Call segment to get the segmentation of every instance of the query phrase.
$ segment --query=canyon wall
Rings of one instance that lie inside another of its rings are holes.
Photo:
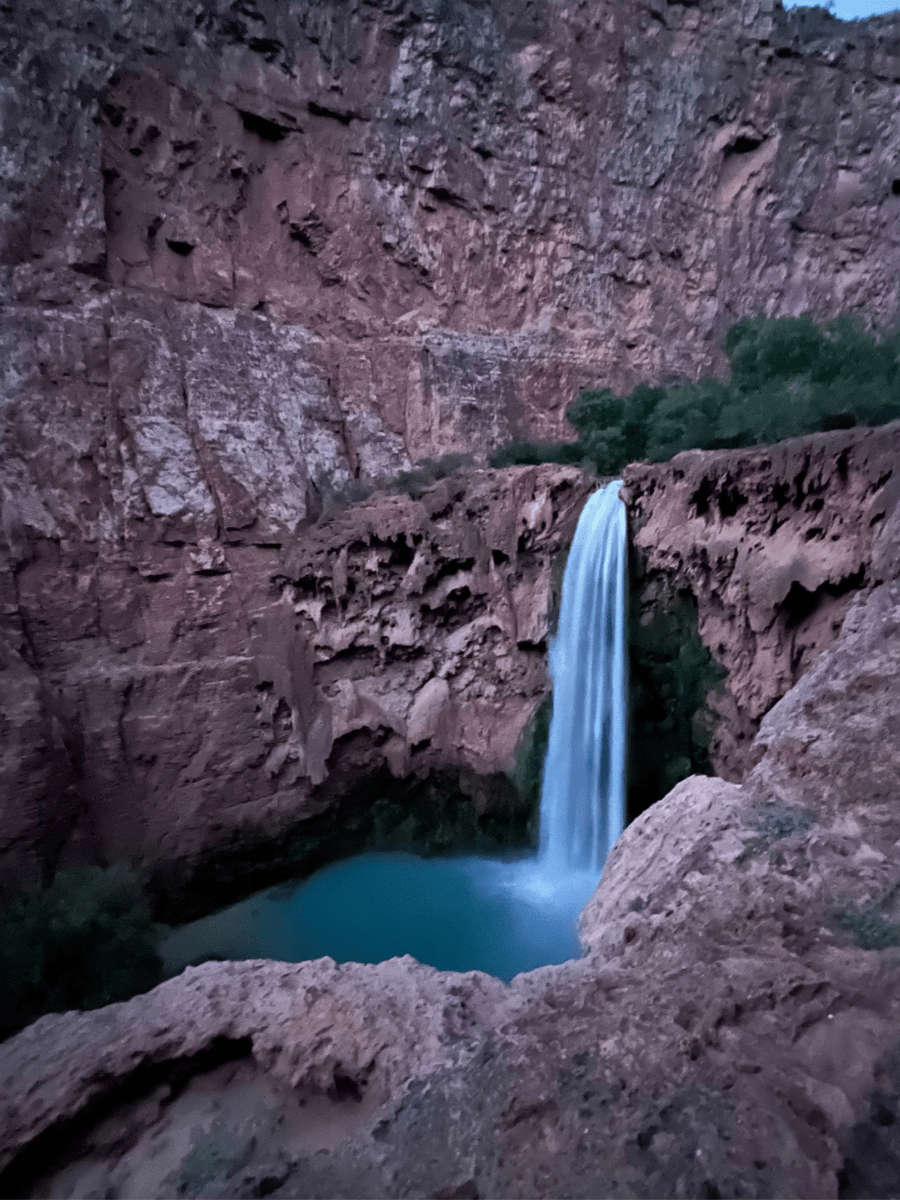
[[[391,801],[430,835],[440,820],[439,801],[425,781],[441,777],[468,797],[477,818],[513,818],[519,800],[504,773],[514,767],[517,742],[547,687],[546,646],[554,589],[553,567],[593,483],[575,469],[549,466],[470,472],[433,483],[417,500],[403,493],[379,493],[276,545],[214,541],[129,541],[91,555],[50,542],[39,545],[17,577],[16,612],[26,655],[5,639],[4,776],[0,812],[0,859],[7,888],[39,880],[62,863],[128,859],[149,875],[161,913],[197,911],[265,878],[308,868],[369,838],[373,807]]]
[[[4,365],[15,430],[38,438],[27,412],[40,390],[87,385],[163,392],[189,412],[201,456],[219,465],[210,486],[253,490],[254,476],[234,460],[234,403],[279,440],[252,378],[274,374],[280,413],[288,380],[328,403],[341,431],[345,470],[374,474],[453,449],[483,452],[513,435],[564,436],[564,411],[579,386],[692,376],[721,364],[720,336],[739,315],[854,312],[883,326],[897,320],[900,25],[894,16],[849,26],[817,12],[783,12],[774,0],[704,0],[700,3],[561,0],[289,0],[136,0],[132,3],[10,0],[3,7],[4,172],[0,187],[0,282],[14,361]],[[70,487],[84,486],[75,447],[55,465]],[[167,511],[164,499],[144,487],[151,512]]]
[[[896,319],[900,30],[894,17],[848,27],[820,13],[784,13],[771,1],[677,3],[445,0],[133,0],[129,3],[9,0],[0,5],[3,135],[0,187],[0,680],[0,886],[45,879],[56,864],[102,855],[174,864],[165,890],[176,896],[212,850],[221,862],[262,830],[274,847],[302,815],[322,814],[372,767],[376,792],[416,762],[484,779],[508,766],[515,737],[545,684],[540,663],[549,564],[589,484],[574,472],[481,477],[442,508],[399,499],[317,526],[330,497],[356,479],[391,476],[422,457],[463,450],[479,460],[511,436],[558,437],[577,387],[689,376],[719,365],[718,337],[745,313],[852,312],[881,325]],[[797,671],[766,665],[772,687],[747,701],[748,652],[702,624],[736,681],[728,737],[742,739]],[[465,658],[462,628],[503,648],[481,675]],[[745,761],[725,740],[716,761],[734,775]]]
[[[479,972],[438,972],[407,957],[377,964],[240,962],[202,964],[128,1002],[91,1012],[46,1015],[0,1047],[0,1189],[10,1195],[401,1197],[555,1196],[620,1198],[678,1196],[880,1197],[896,1194],[900,1120],[900,813],[900,505],[873,526],[870,568],[884,580],[854,600],[835,640],[763,721],[754,752],[757,763],[742,785],[699,776],[685,781],[626,828],[580,921],[585,957],[519,975],[509,985]]]

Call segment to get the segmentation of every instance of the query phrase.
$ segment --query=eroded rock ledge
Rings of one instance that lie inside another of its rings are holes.
[[[442,974],[403,958],[377,966],[271,963],[207,964],[125,1004],[90,1013],[47,1016],[0,1047],[0,1153],[12,1194],[161,1195],[179,1185],[192,1195],[360,1196],[885,1196],[895,1191],[900,1119],[900,866],[900,754],[900,509],[876,524],[871,560],[884,580],[851,604],[839,633],[798,683],[765,717],[755,747],[756,765],[743,785],[707,778],[689,779],[627,828],[581,921],[585,958],[518,977],[508,986],[477,973]]]
[[[372,802],[439,774],[469,795],[477,818],[509,817],[518,799],[503,773],[512,767],[517,740],[546,689],[546,639],[551,614],[554,560],[573,533],[581,505],[595,484],[573,468],[547,467],[471,472],[439,481],[418,499],[385,491],[326,520],[262,544],[233,538],[175,538],[151,524],[145,535],[91,543],[67,538],[23,538],[12,566],[16,592],[7,619],[4,702],[10,735],[4,742],[0,832],[3,878],[19,887],[65,861],[129,859],[147,870],[161,899],[179,910],[232,895],[237,874],[246,889],[255,872],[302,869],[365,838]]]
[[[818,434],[760,448],[713,452],[687,451],[662,465],[634,464],[625,470],[623,496],[628,504],[634,545],[637,599],[647,617],[681,593],[696,599],[700,638],[727,673],[722,689],[711,700],[717,718],[711,748],[712,765],[722,777],[739,781],[753,761],[753,739],[765,714],[798,680],[837,635],[850,603],[884,579],[887,568],[876,535],[900,503],[900,422],[882,427]]]

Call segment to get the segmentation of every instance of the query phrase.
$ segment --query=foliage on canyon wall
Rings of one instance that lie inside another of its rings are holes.
[[[537,840],[538,820],[544,761],[546,754],[552,710],[552,696],[548,695],[540,703],[533,716],[524,729],[517,749],[515,765],[512,774],[512,781],[530,816],[529,829],[532,842]]]
[[[466,853],[494,854],[506,848],[526,845],[531,808],[528,796],[516,787],[516,782],[500,772],[481,775],[467,769],[438,772],[394,782],[389,792],[375,802],[370,812],[370,828],[365,848],[381,851],[405,851],[425,856],[439,856]]]
[[[632,818],[668,793],[679,781],[693,774],[712,774],[709,757],[709,748],[714,719],[707,697],[719,687],[725,673],[701,641],[698,630],[696,599],[688,592],[649,601],[640,585],[632,589],[629,623],[629,717],[628,812]]]
[[[0,977],[3,981],[3,997],[0,1006],[0,1037],[6,1037],[44,1013],[93,1008],[127,999],[156,985],[162,978],[162,963],[156,951],[158,932],[136,876],[122,865],[108,868],[93,867],[59,872],[50,887],[27,893],[13,900],[0,915]]]
[[[587,461],[588,466],[593,466],[580,442],[531,442],[519,440],[510,443],[495,452],[490,459],[490,466],[500,468],[515,465],[536,465],[547,462],[578,466]]]
[[[460,473],[474,465],[474,459],[471,454],[444,454],[438,458],[425,458],[416,462],[410,469],[389,477],[353,477],[345,483],[337,485],[324,474],[320,475],[314,484],[313,491],[318,497],[319,516],[331,517],[353,505],[364,502],[377,491],[391,491],[404,493],[414,499],[419,499],[438,481]],[[535,463],[552,460],[536,458]]]
[[[494,455],[493,465],[541,461],[587,462],[602,475],[617,475],[630,461],[666,461],[682,450],[734,448],[769,443],[810,432],[882,424],[900,417],[900,334],[880,340],[845,316],[821,329],[809,316],[794,318],[747,318],[732,326],[723,347],[732,368],[728,382],[706,377],[695,382],[664,387],[641,385],[623,397],[608,390],[586,391],[570,406],[566,417],[579,435],[576,443],[543,444],[513,443]]]

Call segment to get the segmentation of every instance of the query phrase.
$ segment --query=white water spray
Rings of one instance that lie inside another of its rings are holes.
[[[553,707],[540,801],[540,868],[551,877],[586,871],[599,876],[607,856],[624,827],[624,791],[627,695],[626,661],[626,510],[619,498],[620,480],[591,495],[581,514],[565,570],[558,632],[550,647],[550,668],[553,681]]]

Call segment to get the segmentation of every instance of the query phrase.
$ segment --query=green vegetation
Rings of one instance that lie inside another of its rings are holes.
[[[401,472],[395,481],[389,481],[386,486],[405,492],[414,499],[418,499],[439,480],[450,476],[473,464],[471,455],[455,454],[448,454],[436,459],[427,458],[417,463],[409,472]]]
[[[507,847],[519,847],[527,844],[530,811],[514,780],[503,773],[480,775],[469,769],[448,772],[433,771],[424,776],[413,776],[393,781],[389,793],[373,801],[366,815],[367,833],[362,848],[382,851],[405,850],[424,856],[440,856],[464,853],[492,853]]]
[[[861,908],[854,905],[833,912],[834,923],[852,937],[856,945],[865,950],[880,950],[900,945],[900,925],[890,921],[874,908]]]
[[[44,1013],[97,1007],[127,998],[155,986],[163,977],[161,961],[156,951],[159,929],[153,922],[135,874],[126,867],[95,867],[59,872],[50,887],[18,896],[0,914],[0,978],[4,982],[0,1015],[0,1037],[9,1036]]]
[[[550,461],[576,463],[587,460],[600,476],[615,476],[631,461],[664,461],[686,448],[731,448],[768,443],[810,432],[863,425],[877,425],[900,417],[900,334],[880,341],[847,317],[821,328],[809,317],[771,319],[759,318],[740,320],[725,337],[724,348],[732,368],[728,382],[706,377],[698,382],[661,387],[640,386],[626,396],[617,396],[608,389],[584,392],[568,409],[567,418],[578,434],[577,443],[537,444],[517,442],[497,452],[490,462],[494,466]]]
[[[747,822],[757,835],[746,842],[744,849],[737,861],[740,865],[754,857],[771,849],[774,843],[788,837],[804,833],[812,824],[814,819],[811,813],[802,808],[781,804],[772,804],[754,809]],[[779,862],[777,855],[773,861]]]
[[[226,1195],[225,1186],[232,1172],[246,1161],[251,1144],[245,1139],[235,1137],[235,1133],[225,1128],[221,1121],[215,1121],[208,1130],[201,1131],[177,1170],[170,1175],[166,1181],[176,1196],[195,1197],[203,1194]],[[214,1190],[210,1186],[214,1184],[221,1185]]]
[[[397,476],[366,479],[352,479],[343,485],[335,488],[326,476],[320,476],[316,481],[315,488],[321,500],[323,518],[331,517],[351,506],[364,501],[377,491],[402,491],[414,499],[418,499],[438,481],[453,475],[473,465],[473,456],[464,454],[446,454],[436,459],[426,458],[419,461],[408,471],[400,472]]]
[[[629,624],[629,715],[628,812],[632,819],[691,774],[710,774],[709,749],[713,717],[707,703],[708,695],[719,687],[726,673],[702,643],[698,629],[696,600],[689,592],[648,603],[637,588],[632,590]]]
[[[514,441],[497,451],[490,459],[490,465],[496,468],[514,465],[536,465],[548,462],[556,462],[569,465],[579,465],[588,460],[588,455],[579,443],[535,443],[524,441]]]
[[[752,815],[751,825],[764,840],[769,843],[804,832],[813,824],[812,814],[801,808],[785,805],[772,805],[756,809]]]
[[[546,754],[552,710],[552,696],[547,695],[541,702],[523,731],[516,752],[515,763],[511,776],[511,780],[527,811],[533,841],[536,837],[544,761]]]

